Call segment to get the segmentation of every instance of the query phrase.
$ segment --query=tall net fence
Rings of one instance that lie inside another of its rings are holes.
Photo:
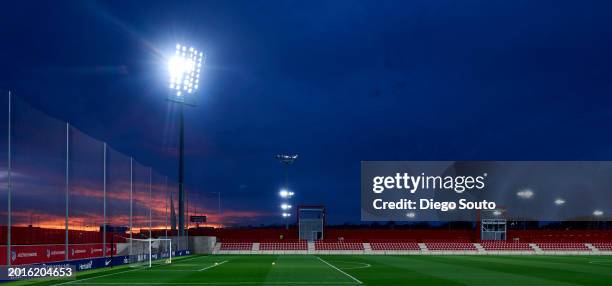
[[[0,265],[19,265],[128,255],[130,243],[138,239],[161,238],[177,238],[178,186],[175,181],[140,163],[135,159],[116,150],[104,142],[91,137],[69,124],[49,116],[7,92],[0,92]],[[186,249],[188,243],[180,238],[173,246],[174,251]]]
[[[205,227],[219,227],[223,225],[222,217],[221,200],[222,200],[220,192],[196,192],[187,188],[186,196],[187,196],[186,200],[188,217],[188,224],[190,229]],[[205,221],[200,220],[205,217]]]

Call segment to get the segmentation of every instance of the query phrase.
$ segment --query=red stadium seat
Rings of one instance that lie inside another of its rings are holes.
[[[279,250],[280,251],[287,250],[291,251],[292,250],[307,250],[308,246],[307,242],[303,241],[298,241],[300,242],[264,242],[260,243],[260,250],[273,251]]]
[[[533,251],[533,248],[527,243],[517,243],[501,241],[483,241],[479,243],[483,246],[484,250],[491,251]]]
[[[220,250],[242,251],[247,251],[252,249],[252,243],[238,242],[222,242],[221,245]]]
[[[576,242],[570,243],[551,243],[547,242],[545,243],[537,243],[537,244],[541,250],[546,251],[589,251],[590,249],[583,243],[574,243]]]
[[[374,251],[419,251],[420,249],[418,242],[408,242],[404,241],[390,240],[386,241],[382,240],[383,241],[370,242],[371,249]]]
[[[457,243],[453,242],[429,242],[425,244],[429,250],[436,251],[477,251],[477,250],[473,243],[461,242]]]
[[[602,251],[612,251],[612,242],[601,242],[597,243],[593,243],[591,244],[599,250]]]
[[[358,250],[364,250],[363,245],[363,243],[351,242],[316,242],[315,245],[315,249],[318,250],[351,250],[349,251]]]

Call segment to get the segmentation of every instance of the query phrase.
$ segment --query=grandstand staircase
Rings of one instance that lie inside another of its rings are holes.
[[[418,243],[419,246],[421,251],[423,252],[427,252],[429,251],[425,243]]]
[[[599,254],[600,252],[601,251],[592,244],[590,243],[585,243],[585,246],[591,251],[595,254]]]
[[[535,252],[536,253],[543,253],[542,249],[536,244],[534,243],[530,243],[529,245]]]
[[[481,253],[485,253],[486,251],[484,247],[479,243],[473,243],[473,244],[477,250],[477,252]]]
[[[254,242],[252,245],[252,251],[259,251],[260,249],[260,243],[258,242]]]
[[[364,253],[367,254],[372,254],[372,249],[370,243],[363,243]]]
[[[308,241],[308,246],[307,250],[309,254],[314,254],[316,252],[315,243],[314,241]]]

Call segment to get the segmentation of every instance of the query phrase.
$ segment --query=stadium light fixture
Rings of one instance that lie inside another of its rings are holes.
[[[184,116],[183,105],[187,105],[186,96],[194,94],[197,92],[200,86],[200,77],[201,71],[205,63],[205,57],[203,52],[193,47],[180,44],[176,44],[174,53],[170,58],[167,64],[169,80],[168,84],[169,92],[168,99],[180,105],[179,112],[179,168],[178,172],[179,200],[178,233],[181,237],[184,233],[184,227],[185,223],[184,218],[185,209],[183,200],[184,196]]]
[[[416,217],[416,216],[415,212],[408,212],[407,214],[406,212],[406,217],[408,218],[412,218],[411,219]]]
[[[295,192],[289,191],[286,189],[281,189],[279,193],[279,195],[283,198],[289,198],[293,196]]]
[[[517,196],[522,199],[531,199],[533,197],[534,193],[529,189],[525,189],[517,192]]]
[[[558,206],[560,206],[564,205],[566,201],[565,200],[561,198],[557,198],[556,200],[555,198],[554,204]]]
[[[291,214],[289,213],[282,213],[282,216],[286,218],[291,216]]]
[[[281,209],[286,210],[287,210],[292,208],[292,206],[288,204],[282,204],[281,207]]]
[[[493,213],[494,216],[498,216],[502,215],[502,212],[500,210],[497,210],[493,211]]]
[[[188,47],[180,44],[176,44],[175,53],[169,61],[168,63],[169,75],[169,88],[177,97],[181,97],[185,95],[195,93],[199,88],[200,73],[204,62],[204,53],[192,47]]]
[[[604,212],[603,214],[603,211],[599,210],[595,210],[593,213],[594,216],[598,217],[603,216]]]

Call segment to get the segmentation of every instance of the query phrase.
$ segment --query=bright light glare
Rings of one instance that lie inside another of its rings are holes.
[[[170,89],[176,92],[177,97],[183,95],[183,91],[190,94],[194,92],[198,89],[199,85],[195,84],[199,82],[200,70],[203,61],[203,53],[198,51],[192,47],[190,47],[188,52],[186,47],[179,44],[177,44],[175,54],[168,62]]]
[[[415,212],[408,212],[407,214],[406,212],[406,217],[409,218],[415,218],[416,216]]]
[[[294,195],[294,192],[289,191],[285,189],[282,189],[279,193],[279,194],[282,198],[286,198],[290,197]]]
[[[532,191],[528,189],[524,189],[526,190],[522,190],[518,192],[517,191],[517,196],[523,199],[528,199],[532,198],[534,194],[533,191]]]
[[[494,210],[496,211],[493,211],[493,215],[495,216],[499,216],[503,213],[502,212],[498,210]]]
[[[595,210],[593,213],[594,216],[601,216],[603,215],[603,211],[599,210]]]
[[[287,210],[292,208],[292,206],[288,204],[282,204],[281,207],[281,209],[286,210]]]
[[[292,215],[289,213],[283,213],[282,216],[286,218],[286,217],[290,217]]]
[[[565,204],[565,200],[561,198],[558,198],[554,201],[555,205],[560,206],[564,204]]]

